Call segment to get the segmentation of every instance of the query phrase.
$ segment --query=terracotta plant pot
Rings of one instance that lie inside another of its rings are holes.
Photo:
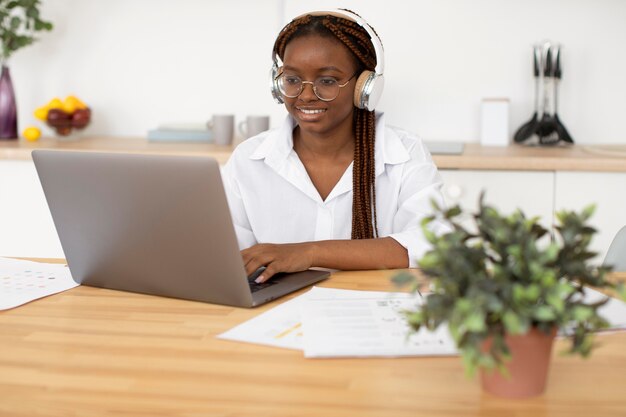
[[[526,398],[540,395],[545,391],[553,341],[556,334],[556,329],[547,334],[533,327],[529,332],[523,335],[506,336],[505,339],[511,353],[511,360],[505,363],[510,375],[509,377],[503,376],[496,370],[491,371],[481,370],[481,379],[483,390],[498,396],[512,398]],[[488,350],[491,345],[491,340],[487,340],[482,349]]]

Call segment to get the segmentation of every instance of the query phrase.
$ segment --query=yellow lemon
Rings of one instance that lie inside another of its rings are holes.
[[[69,114],[73,114],[77,109],[77,105],[75,101],[68,100],[66,99],[63,103],[60,109]]]
[[[47,107],[50,109],[58,109],[62,108],[63,104],[63,103],[58,97],[54,97],[47,105]]]
[[[39,128],[32,126],[25,128],[22,134],[23,137],[27,140],[32,142],[36,141],[40,138],[41,134],[41,132]]]
[[[46,121],[49,108],[45,106],[44,106],[37,108],[34,112],[34,116],[38,119],[44,121]]]
[[[86,104],[80,100],[80,99],[73,95],[70,95],[65,98],[64,104],[66,105],[73,106],[75,110],[79,109],[83,109],[87,108]]]

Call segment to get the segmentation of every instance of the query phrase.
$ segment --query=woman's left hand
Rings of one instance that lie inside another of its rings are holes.
[[[266,267],[262,274],[255,280],[258,283],[265,282],[278,272],[295,272],[307,270],[313,265],[313,260],[312,245],[308,243],[297,243],[293,244],[258,244],[246,249],[241,252],[248,277],[260,267]]]

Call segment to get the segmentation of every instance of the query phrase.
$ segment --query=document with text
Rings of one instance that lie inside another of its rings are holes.
[[[439,356],[456,355],[458,352],[446,326],[442,325],[434,332],[423,329],[412,333],[403,314],[404,310],[416,309],[423,301],[418,294],[403,293],[322,289],[322,287],[310,292],[301,305],[301,314],[305,357],[312,358],[335,357],[389,357],[412,356]]]
[[[59,264],[43,263],[6,258],[0,258],[0,310],[13,308],[37,299],[71,289],[79,285],[72,278],[69,269],[66,265]]]

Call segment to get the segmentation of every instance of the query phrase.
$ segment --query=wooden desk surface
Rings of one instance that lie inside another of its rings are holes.
[[[567,147],[531,147],[515,145],[504,147],[488,147],[475,143],[465,143],[463,155],[434,154],[433,159],[440,169],[560,171],[626,172],[626,145],[598,145],[590,146],[578,145]],[[74,140],[59,140],[55,138],[44,138],[36,142],[28,142],[23,140],[9,141],[0,141],[0,160],[31,160],[30,152],[34,149],[53,149],[148,153],[183,155],[209,155],[215,157],[223,165],[232,153],[232,147],[208,144],[148,142],[145,138],[85,137]]]
[[[53,416],[273,416],[389,417],[420,416],[558,416],[626,416],[626,333],[606,334],[596,338],[600,346],[588,360],[562,355],[563,341],[556,342],[546,395],[528,400],[505,400],[482,393],[478,381],[465,378],[460,358],[342,359],[304,359],[302,352],[215,339],[216,335],[274,306],[277,302],[257,309],[242,309],[86,287],[77,288],[0,313],[0,416],[22,417]],[[322,286],[355,289],[393,290],[388,280],[392,272],[338,272]]]

